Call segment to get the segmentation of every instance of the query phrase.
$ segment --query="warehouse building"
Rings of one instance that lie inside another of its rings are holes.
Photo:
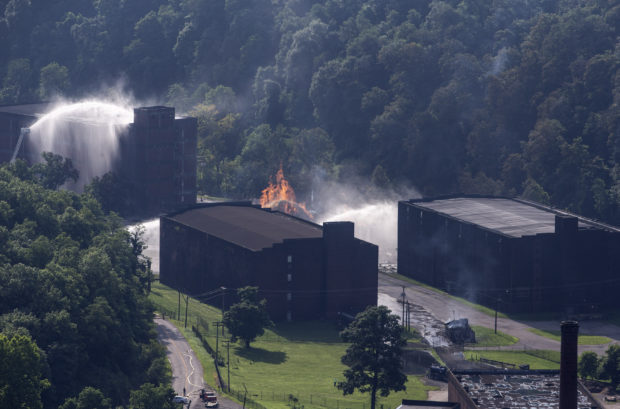
[[[168,212],[194,204],[196,200],[196,161],[197,125],[195,117],[175,117],[175,109],[171,107],[154,106],[133,109],[133,122],[122,126],[115,126],[118,133],[118,144],[115,158],[109,170],[116,172],[128,193],[125,204],[130,213],[139,215],[158,214],[162,212]],[[53,104],[45,103],[8,106],[0,106],[0,163],[9,162],[17,152],[17,157],[32,163],[40,161],[40,153],[33,151],[25,139],[29,138],[29,133],[20,141],[23,130],[28,128],[54,108]],[[99,128],[112,126],[95,118],[68,117],[63,119],[63,126],[58,128],[56,132],[62,132],[64,143],[69,149],[77,144],[77,138],[82,138],[81,142],[88,137],[96,144],[98,139],[93,137]],[[62,154],[71,158],[76,168],[83,174],[87,173],[89,165],[94,159],[82,154],[66,154]]]
[[[338,317],[339,313],[354,314],[377,302],[378,270],[378,246],[354,238],[354,225],[350,222],[332,222],[319,225],[286,214],[252,205],[248,202],[225,202],[198,205],[190,209],[170,214],[160,219],[160,279],[162,283],[191,295],[202,294],[223,287],[234,289],[249,285],[259,287],[261,296],[266,299],[269,313],[273,320],[303,320]]]
[[[583,218],[576,215],[523,200],[482,196],[455,196],[401,201],[398,206],[398,273],[488,306],[511,312],[559,311],[571,314],[592,314],[603,308],[619,306],[620,232],[618,228]]]

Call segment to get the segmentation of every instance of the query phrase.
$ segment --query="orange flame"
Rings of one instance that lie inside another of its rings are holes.
[[[269,185],[264,189],[262,191],[260,202],[261,207],[266,208],[274,208],[283,211],[288,214],[312,219],[313,217],[306,207],[304,203],[297,203],[294,190],[288,181],[284,177],[282,165],[276,174],[276,181],[275,185],[270,177]]]

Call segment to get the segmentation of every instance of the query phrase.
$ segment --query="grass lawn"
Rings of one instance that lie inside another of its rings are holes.
[[[271,409],[288,409],[288,397],[292,394],[306,409],[323,408],[340,408],[361,409],[369,407],[369,395],[356,393],[345,397],[334,386],[334,381],[343,380],[342,372],[346,367],[339,362],[347,346],[340,341],[337,328],[328,322],[282,323],[255,341],[250,349],[245,348],[240,344],[232,344],[230,350],[230,376],[231,388],[237,391],[244,391],[244,384],[250,398]],[[215,328],[210,324],[221,319],[221,312],[217,309],[190,299],[188,311],[188,325],[199,322],[210,329],[201,331],[212,347],[215,348]],[[397,407],[403,399],[426,399],[426,391],[432,388],[422,384],[419,377],[409,376],[406,392],[391,393],[387,398],[378,397],[378,409],[383,404],[385,409]],[[159,311],[167,311],[166,316],[177,310],[178,296],[176,292],[156,282],[150,298]],[[214,368],[211,357],[206,353],[190,329],[184,333],[203,364],[206,382],[214,386]],[[181,317],[184,321],[185,306],[182,299]],[[220,367],[223,378],[226,380],[226,367]],[[226,351],[220,343],[220,353],[226,357]],[[182,327],[184,323],[174,322]]]
[[[472,326],[473,331],[475,332],[476,338],[476,344],[468,344],[468,346],[475,347],[486,347],[505,346],[512,345],[519,341],[518,338],[505,333],[499,331],[495,334],[494,329],[480,326]]]
[[[531,369],[560,369],[559,358],[555,356],[554,351],[477,351],[465,350],[465,356],[467,360],[478,360],[479,358],[483,358],[518,365],[529,364]],[[559,361],[555,361],[556,357]]]
[[[612,342],[611,338],[604,336],[583,335],[579,335],[578,340],[578,345],[599,345],[606,344]],[[529,331],[538,335],[551,339],[561,342],[561,331],[547,331],[539,329],[534,328],[530,328]]]

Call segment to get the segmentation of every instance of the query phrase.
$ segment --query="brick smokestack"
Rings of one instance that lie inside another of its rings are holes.
[[[576,321],[563,321],[561,324],[561,356],[560,379],[560,409],[577,409],[577,386],[578,356],[578,336],[579,326]]]

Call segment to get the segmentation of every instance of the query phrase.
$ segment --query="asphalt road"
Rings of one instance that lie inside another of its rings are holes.
[[[205,407],[198,395],[201,389],[216,390],[205,383],[203,377],[203,369],[198,359],[182,334],[174,325],[167,321],[157,317],[154,321],[156,322],[159,342],[166,346],[167,350],[167,356],[170,362],[172,370],[172,386],[177,395],[183,395],[184,387],[186,392],[185,394],[191,401],[189,409]],[[226,409],[242,409],[242,405],[222,397],[218,395],[219,408]]]
[[[458,318],[468,318],[470,325],[484,326],[490,328],[494,328],[494,318],[452,298],[423,287],[414,285],[382,272],[379,276],[379,303],[387,306],[396,314],[400,316],[402,307],[396,300],[400,298],[404,285],[406,297],[411,303],[421,306],[439,321],[444,323]],[[560,350],[560,342],[534,334],[529,329],[534,328],[560,331],[560,322],[543,321],[539,322],[522,322],[506,318],[498,318],[497,327],[499,331],[512,335],[520,339],[515,345],[496,348],[501,349],[517,350],[526,348],[533,349]],[[610,337],[614,343],[620,343],[620,327],[599,321],[580,322],[580,333],[591,335],[601,335]],[[602,345],[579,345],[579,352],[592,351],[603,354],[610,344]]]

